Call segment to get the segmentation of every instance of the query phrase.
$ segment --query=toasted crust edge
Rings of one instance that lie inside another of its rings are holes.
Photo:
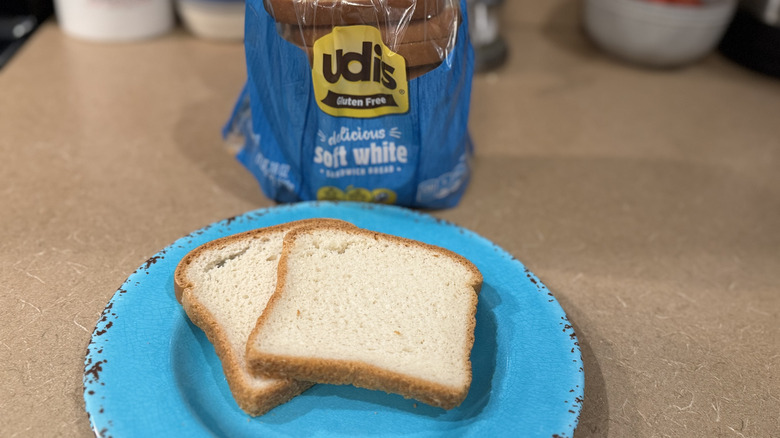
[[[207,251],[217,250],[231,243],[246,239],[262,238],[263,235],[279,232],[289,231],[302,226],[330,223],[351,226],[351,224],[336,219],[316,218],[301,220],[268,227],[251,230],[209,241],[191,251],[181,259],[174,273],[174,287],[176,298],[181,304],[190,320],[206,334],[222,364],[223,371],[234,398],[241,409],[251,416],[258,416],[264,414],[275,407],[290,400],[312,386],[313,382],[284,378],[273,378],[279,381],[269,388],[261,390],[254,388],[246,378],[224,331],[208,308],[194,296],[191,289],[195,286],[187,275],[187,271],[192,262]]]
[[[322,383],[342,385],[348,384],[358,387],[400,395],[408,399],[413,399],[435,407],[439,407],[448,410],[458,406],[464,401],[469,391],[471,380],[471,367],[468,368],[468,383],[462,387],[452,387],[406,376],[375,366],[356,361],[310,359],[293,356],[273,355],[258,353],[252,360],[264,361],[262,368],[264,373],[280,378],[284,376],[305,376],[318,383]]]
[[[355,227],[306,225],[291,231],[286,234],[277,270],[277,287],[248,339],[246,356],[247,366],[253,374],[292,378],[321,383],[347,384],[394,393],[445,409],[451,409],[461,404],[468,394],[472,378],[472,370],[470,355],[474,342],[478,297],[483,281],[482,274],[475,265],[463,256],[445,248],[418,241]],[[468,324],[469,335],[464,346],[467,368],[467,384],[463,387],[453,387],[411,377],[368,364],[356,361],[321,359],[263,353],[254,349],[255,340],[270,312],[283,294],[288,266],[287,262],[292,242],[297,235],[322,229],[340,230],[371,237],[377,240],[384,239],[419,247],[452,257],[464,266],[471,274],[471,280],[469,284],[474,290]]]

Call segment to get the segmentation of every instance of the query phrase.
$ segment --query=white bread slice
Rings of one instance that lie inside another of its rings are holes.
[[[294,222],[250,231],[211,241],[191,251],[180,262],[174,274],[174,287],[177,298],[192,322],[203,330],[214,346],[233,396],[242,410],[251,415],[261,415],[274,407],[287,401],[310,387],[313,383],[293,380],[255,377],[247,371],[245,357],[246,343],[250,333],[272,294],[275,288],[277,263],[282,249],[283,238],[288,231],[305,224],[322,224],[337,223],[348,226],[347,222],[325,219],[314,219]]]
[[[248,340],[247,358],[251,371],[257,374],[336,384],[347,384],[399,394],[431,405],[449,409],[459,405],[466,397],[471,381],[470,351],[473,345],[477,296],[482,284],[482,276],[476,267],[464,257],[442,248],[394,236],[338,225],[311,225],[295,229],[286,235],[278,269],[277,288]]]

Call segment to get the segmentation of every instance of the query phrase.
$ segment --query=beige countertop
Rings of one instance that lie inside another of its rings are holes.
[[[470,124],[477,149],[471,185],[457,208],[431,213],[485,236],[517,257],[549,287],[564,308],[579,337],[585,367],[586,393],[577,436],[650,437],[780,437],[780,90],[780,81],[746,71],[715,54],[688,68],[671,71],[644,70],[617,63],[593,47],[577,25],[578,1],[507,1],[503,27],[512,52],[505,68],[475,77]],[[224,150],[219,133],[246,76],[241,45],[201,42],[181,32],[137,44],[106,45],[81,42],[64,36],[54,22],[46,24],[0,74],[0,350],[0,436],[89,436],[91,432],[82,396],[83,361],[90,334],[103,308],[124,279],[148,258],[178,238],[215,221],[269,205],[252,176]]]

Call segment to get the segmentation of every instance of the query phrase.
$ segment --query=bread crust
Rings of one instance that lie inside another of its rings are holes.
[[[447,0],[388,0],[381,2],[377,0],[320,0],[316,1],[296,0],[264,0],[265,8],[274,20],[280,23],[295,24],[303,27],[310,26],[364,24],[394,22],[424,19],[438,14],[446,8],[448,4]],[[383,2],[386,7],[382,9]]]
[[[289,378],[274,378],[275,382],[270,387],[259,390],[253,387],[242,371],[241,366],[224,332],[209,310],[193,296],[190,289],[185,289],[183,293],[183,306],[191,321],[197,326],[203,330],[209,340],[214,346],[217,355],[221,360],[224,373],[232,394],[239,407],[248,414],[254,416],[262,415],[271,409],[291,399],[309,388],[314,383],[294,380]]]
[[[430,40],[448,39],[458,24],[459,17],[456,9],[449,7],[433,17],[410,21],[406,26],[400,27],[400,23],[371,24],[379,29],[384,43],[392,48],[392,44],[400,44]],[[334,26],[319,26],[301,27],[296,24],[286,24],[281,26],[280,32],[283,38],[299,46],[313,46],[316,40],[332,32]]]
[[[206,251],[217,250],[237,241],[248,239],[262,238],[263,235],[278,232],[290,231],[295,228],[305,226],[334,224],[350,227],[355,226],[342,220],[327,218],[313,218],[289,222],[267,227],[250,230],[209,241],[197,247],[189,252],[181,259],[176,268],[174,274],[174,288],[175,296],[178,302],[182,304],[182,294],[185,289],[193,287],[192,281],[187,276],[187,269],[192,262],[199,257]]]
[[[277,272],[277,287],[249,337],[246,354],[247,366],[254,375],[266,375],[332,384],[351,384],[364,388],[381,390],[415,399],[430,405],[448,409],[458,406],[467,396],[472,377],[471,370],[470,353],[474,343],[474,332],[476,324],[476,309],[483,278],[478,268],[466,258],[450,250],[418,241],[358,228],[350,228],[337,225],[323,227],[328,230],[336,229],[350,233],[379,240],[384,239],[404,245],[415,246],[453,258],[463,265],[471,274],[469,285],[474,291],[467,323],[467,337],[463,352],[467,366],[467,383],[463,386],[448,386],[412,377],[363,362],[355,361],[313,358],[273,354],[260,351],[254,348],[258,334],[262,330],[268,316],[283,296],[288,269],[288,259],[291,248],[291,243],[298,235],[323,229],[319,225],[306,225],[289,232],[285,238]]]
[[[250,415],[255,416],[261,415],[301,393],[313,385],[313,382],[296,380],[288,378],[279,378],[268,387],[261,389],[253,387],[243,370],[239,359],[231,346],[226,333],[215,317],[203,303],[199,301],[193,292],[195,285],[187,274],[190,264],[205,252],[219,249],[238,241],[264,238],[263,236],[279,232],[288,232],[300,226],[334,224],[352,226],[340,220],[318,218],[298,221],[248,231],[207,242],[188,253],[179,263],[174,273],[174,288],[177,300],[181,303],[190,320],[203,331],[214,346],[216,354],[220,358],[225,376],[233,396],[240,408]]]

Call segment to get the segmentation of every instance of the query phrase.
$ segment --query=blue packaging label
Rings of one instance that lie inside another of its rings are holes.
[[[348,200],[394,204],[412,207],[443,208],[455,206],[468,184],[470,159],[472,149],[467,128],[473,59],[469,43],[465,13],[457,24],[451,43],[438,65],[423,66],[423,73],[415,73],[416,53],[402,54],[406,46],[400,45],[397,53],[385,45],[377,28],[364,25],[336,26],[308,50],[280,37],[278,25],[260,0],[248,0],[247,4],[246,45],[248,80],[226,129],[226,134],[240,134],[244,144],[237,157],[256,177],[266,195],[279,202],[294,202],[304,200]],[[461,2],[460,10],[465,11],[465,2]]]

